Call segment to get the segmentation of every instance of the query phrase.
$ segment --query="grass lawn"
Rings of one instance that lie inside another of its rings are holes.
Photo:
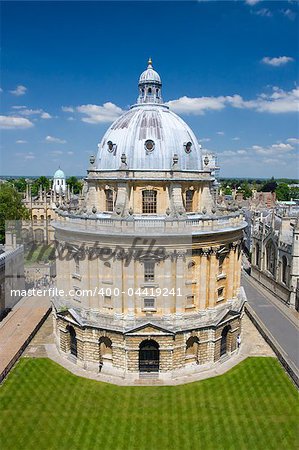
[[[298,393],[275,358],[249,358],[222,376],[180,386],[135,387],[120,387],[78,377],[48,359],[22,358],[0,388],[0,446],[3,450],[100,449],[126,450],[207,449],[246,449],[279,450],[298,449]]]

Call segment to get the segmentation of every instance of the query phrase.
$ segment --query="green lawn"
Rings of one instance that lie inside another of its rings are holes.
[[[3,450],[100,449],[126,450],[203,449],[247,449],[278,450],[299,449],[297,421],[299,412],[297,391],[275,358],[249,358],[222,376],[180,386],[135,387],[120,387],[75,376],[50,360],[22,358],[0,389],[0,446]]]

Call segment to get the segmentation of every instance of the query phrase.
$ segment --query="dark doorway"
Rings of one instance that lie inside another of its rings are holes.
[[[220,357],[226,354],[227,353],[228,341],[228,334],[230,330],[231,327],[229,325],[225,327],[224,328],[221,335],[220,355]]]
[[[75,356],[77,357],[77,344],[76,333],[73,327],[71,326],[69,326],[68,329],[70,336],[70,353]]]
[[[146,340],[141,343],[139,347],[139,372],[159,372],[159,344],[152,340]]]

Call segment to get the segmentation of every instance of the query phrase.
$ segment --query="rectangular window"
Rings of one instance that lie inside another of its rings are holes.
[[[221,275],[223,272],[223,268],[225,257],[222,255],[220,255],[219,258],[218,274]]]
[[[223,299],[224,297],[224,287],[220,287],[219,289],[218,287],[218,299]]]
[[[106,211],[111,212],[113,211],[114,203],[113,194],[113,190],[111,189],[107,189],[106,191],[105,189],[106,201]]]
[[[146,190],[142,192],[142,213],[147,214],[155,214],[157,211],[157,192],[153,190]]]
[[[193,295],[188,295],[186,298],[186,305],[187,307],[191,307],[194,306],[195,302],[195,296]]]
[[[155,277],[155,261],[153,260],[148,260],[144,261],[144,281],[147,282],[154,281]]]
[[[75,257],[77,258],[73,258],[75,259],[75,274],[79,275],[80,273],[80,262],[79,258]]]
[[[112,297],[107,295],[104,295],[104,305],[107,306],[111,307],[112,303]]]
[[[155,309],[155,299],[153,298],[145,298],[144,301],[144,309]]]
[[[186,212],[192,212],[193,210],[193,201],[194,191],[190,190],[187,190],[186,193],[186,205],[185,203]]]

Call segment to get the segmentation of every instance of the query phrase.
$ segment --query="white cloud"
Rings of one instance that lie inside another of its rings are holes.
[[[51,136],[47,135],[49,136],[46,136],[45,141],[47,143],[51,143],[64,144],[68,141],[55,137]]]
[[[62,106],[62,108],[61,108],[63,112],[73,112],[75,111],[74,107],[70,106]]]
[[[275,86],[270,94],[263,93],[253,100],[245,100],[238,93],[231,96],[207,97],[192,98],[184,96],[176,100],[170,100],[167,104],[171,109],[180,114],[204,115],[206,111],[221,111],[227,106],[240,109],[251,109],[260,112],[277,113],[298,112],[299,87],[287,92]]]
[[[42,112],[41,117],[40,115],[41,119],[51,119],[52,117],[49,113],[45,112]]]
[[[296,17],[296,12],[291,10],[291,9],[287,8],[289,9],[281,10],[281,13],[286,17],[291,20],[294,20]]]
[[[222,136],[226,134],[225,133],[224,131],[219,131],[215,134]]]
[[[209,138],[203,138],[198,140],[200,141],[198,142],[201,142],[202,143],[211,141],[211,139]]]
[[[22,85],[18,85],[14,90],[10,90],[9,92],[14,95],[17,96],[21,96],[25,94],[27,90],[27,88],[26,87]]]
[[[69,121],[73,121],[76,119],[72,116],[71,116],[66,119]]]
[[[289,142],[293,144],[299,144],[299,138],[289,138],[288,137],[287,142]]]
[[[272,17],[273,14],[272,13],[269,9],[265,8],[261,8],[261,9],[254,11],[253,10],[253,14],[264,17]]]
[[[252,149],[256,154],[263,155],[272,155],[281,156],[293,150],[294,150],[294,148],[291,144],[287,143],[279,142],[281,143],[276,143],[266,147],[258,145],[254,145],[253,144]]]
[[[166,103],[171,109],[178,113],[185,114],[201,115],[205,113],[205,111],[212,110],[217,111],[221,110],[225,108],[226,97],[222,96],[216,97],[204,97],[192,98],[184,96],[176,100],[172,100]]]
[[[70,155],[74,155],[74,152],[72,151],[68,151],[67,154]]]
[[[90,104],[78,106],[76,109],[79,113],[83,114],[85,116],[81,120],[84,122],[93,124],[102,123],[107,123],[112,122],[118,118],[124,111],[119,107],[111,102],[107,102],[101,106]]]
[[[238,141],[241,139],[238,137],[233,137],[232,140],[234,141]]]
[[[262,0],[245,0],[245,3],[251,6],[252,6],[260,2]]]
[[[25,144],[28,142],[26,140],[22,140],[20,139],[16,141],[16,144]]]
[[[295,61],[294,60],[294,58],[286,56],[280,56],[278,57],[264,57],[262,60],[263,63],[269,65],[276,67],[278,67],[286,64],[289,62]]]
[[[15,155],[18,157],[20,157],[26,160],[30,160],[35,159],[35,156],[33,152],[30,152],[26,153],[16,153]]]
[[[56,155],[60,155],[64,153],[60,150],[53,150],[55,151],[51,151],[51,154]]]
[[[5,129],[6,129],[29,128],[33,126],[35,125],[29,120],[25,118],[20,117],[8,116],[0,115],[0,128]]]
[[[42,109],[32,109],[28,108],[25,106],[13,106],[12,108],[18,111],[18,115],[25,116],[25,117],[34,116],[40,116],[41,119],[51,119],[52,117],[50,114]]]

